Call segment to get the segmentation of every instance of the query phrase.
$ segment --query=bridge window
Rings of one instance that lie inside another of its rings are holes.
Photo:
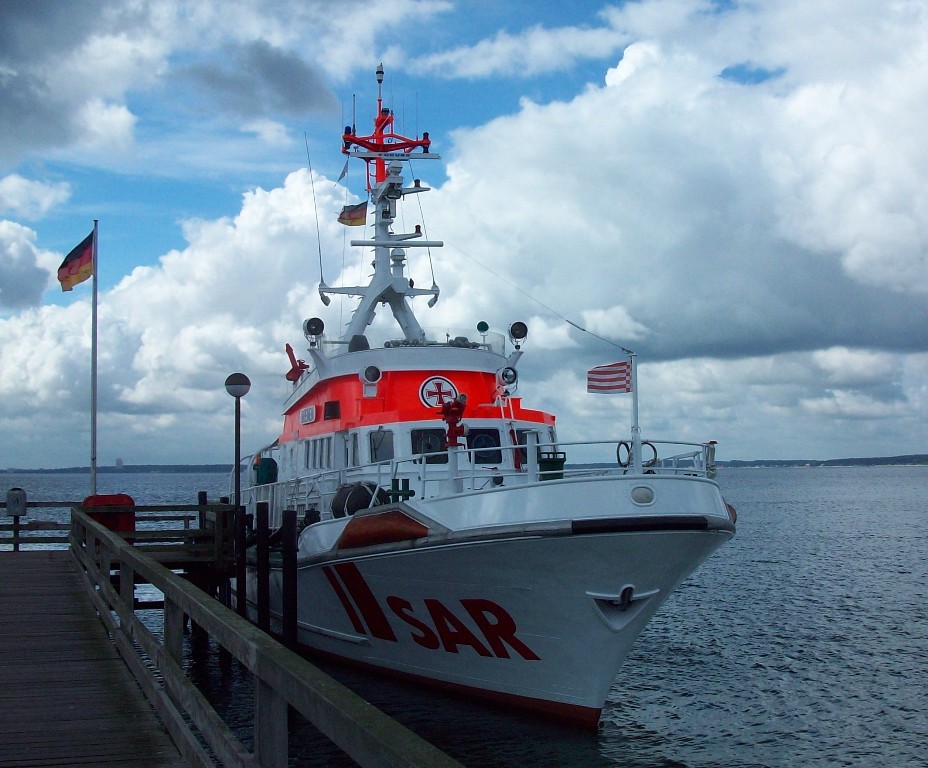
[[[471,428],[466,437],[467,447],[474,450],[473,459],[475,463],[486,463],[497,464],[502,462],[502,453],[499,449],[500,445],[500,434],[498,429],[478,428]]]
[[[527,462],[527,449],[523,446],[526,446],[528,442],[527,436],[530,430],[520,429],[516,431],[516,444],[523,447],[518,448],[517,450],[519,458],[523,465]]]
[[[521,446],[527,446],[528,442],[528,435],[534,433],[540,451],[548,452],[557,450],[557,439],[555,429],[550,427],[546,430],[534,429],[520,429],[516,430],[516,443]],[[527,462],[527,449],[524,447],[517,449],[523,462]]]
[[[374,463],[390,461],[394,458],[394,453],[393,430],[379,429],[371,432],[369,436],[371,461]]]
[[[443,464],[448,462],[445,444],[445,429],[411,429],[411,442],[413,454],[438,454],[428,456],[425,462],[429,464]]]

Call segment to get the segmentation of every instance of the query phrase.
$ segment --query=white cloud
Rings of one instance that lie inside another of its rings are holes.
[[[36,248],[35,243],[35,232],[17,223],[0,219],[0,312],[38,306],[43,294],[49,283],[50,272],[58,267],[54,255]]]
[[[532,77],[539,74],[552,72],[569,67],[578,59],[592,58],[596,59],[611,55],[620,50],[625,41],[622,36],[607,28],[589,28],[565,27],[549,29],[536,25],[516,34],[500,31],[491,38],[482,40],[474,45],[422,56],[410,61],[410,69],[414,72],[452,78],[484,78],[496,76]]]
[[[837,347],[813,353],[812,360],[818,366],[829,383],[837,386],[846,385],[865,385],[884,381],[889,377],[896,379],[901,372],[898,368],[899,360],[891,353],[875,353],[869,350],[852,350],[845,347]]]
[[[615,305],[604,309],[588,310],[581,312],[586,329],[594,333],[615,339],[626,339],[630,342],[646,337],[648,330],[646,326],[633,320],[624,306],[620,305]]]
[[[68,182],[46,183],[27,179],[17,174],[11,174],[0,179],[0,210],[27,219],[39,219],[53,208],[67,201],[71,194],[71,186]]]
[[[81,106],[77,116],[77,124],[81,127],[79,144],[87,148],[111,152],[124,153],[133,146],[133,132],[137,119],[124,105],[106,104],[97,99],[92,99]]]
[[[605,78],[605,82],[607,86],[617,87],[628,81],[650,65],[658,65],[661,59],[660,47],[655,42],[638,42],[630,45],[626,48],[618,65],[607,72]]]
[[[120,29],[118,20],[112,31],[90,35],[79,47],[74,49],[64,63],[58,62],[47,67],[49,87],[60,98],[73,98],[77,95],[86,100],[119,101],[129,90],[149,88],[165,72],[167,55],[170,51],[171,37],[165,35],[166,30],[153,30],[143,25]]]
[[[767,151],[781,187],[779,220],[782,233],[805,247],[841,253],[846,271],[858,281],[902,291],[928,292],[928,235],[923,226],[928,210],[924,179],[928,171],[928,150],[918,136],[919,128],[928,118],[928,53],[899,56],[860,82],[807,85],[786,98],[778,125],[778,147]]]
[[[295,143],[293,139],[289,134],[285,126],[278,122],[270,120],[255,120],[246,124],[243,128],[246,132],[250,132],[256,135],[266,144],[276,147],[289,147]]]

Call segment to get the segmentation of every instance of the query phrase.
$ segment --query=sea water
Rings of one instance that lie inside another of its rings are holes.
[[[324,670],[467,766],[538,766],[655,768],[659,766],[928,766],[928,467],[722,469],[718,478],[724,497],[738,508],[738,533],[680,587],[643,632],[613,684],[598,729],[592,733],[326,662]],[[252,681],[241,667],[222,668],[214,645],[201,654],[188,654],[186,666],[246,745],[251,743]],[[220,474],[141,474],[98,475],[99,492],[129,492],[139,504],[193,503],[200,489],[214,498],[228,491],[228,477]],[[86,475],[0,475],[0,484],[26,488],[31,500],[72,500],[86,495]],[[310,726],[295,719],[291,728],[291,766],[354,765]]]

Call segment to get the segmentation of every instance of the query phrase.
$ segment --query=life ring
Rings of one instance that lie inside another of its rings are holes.
[[[658,453],[656,447],[650,442],[646,441],[642,443],[642,449],[646,446],[650,448],[653,454],[651,459],[643,463],[643,467],[651,467],[655,466],[658,462]]]
[[[617,446],[616,455],[618,465],[623,469],[628,467],[632,457],[632,444],[626,441],[620,441]],[[623,447],[625,450],[625,457],[623,461],[622,453]]]
[[[384,490],[369,482],[359,482],[341,486],[337,489],[331,505],[331,511],[334,518],[340,518],[353,515],[358,511],[370,507],[389,503],[390,498]]]
[[[633,454],[632,444],[627,441],[620,441],[617,446],[616,452],[617,462],[622,469],[627,468],[631,462]],[[658,462],[658,452],[653,443],[646,441],[642,443],[642,453],[645,446],[651,449],[652,457],[647,461],[643,463],[643,466],[648,468],[656,466]],[[623,448],[625,454],[623,459]]]

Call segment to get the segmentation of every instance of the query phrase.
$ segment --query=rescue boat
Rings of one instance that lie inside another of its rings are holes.
[[[298,539],[298,643],[306,650],[594,726],[619,670],[636,637],[673,590],[735,532],[734,510],[725,503],[715,480],[714,443],[672,443],[643,439],[638,426],[634,355],[616,366],[635,401],[630,435],[591,443],[561,441],[553,414],[525,406],[517,393],[529,328],[515,321],[501,334],[480,321],[469,332],[421,327],[410,300],[427,296],[430,308],[439,299],[439,286],[415,287],[407,275],[407,250],[442,247],[442,241],[426,239],[421,228],[397,232],[399,204],[428,188],[404,175],[410,162],[438,160],[427,133],[413,139],[394,132],[394,115],[382,102],[383,66],[377,68],[378,94],[373,133],[359,136],[349,125],[342,136],[342,153],[366,164],[367,201],[344,209],[342,222],[360,216],[371,234],[350,244],[373,252],[373,275],[367,285],[318,287],[324,305],[337,293],[360,298],[343,336],[330,338],[320,317],[303,322],[309,361],[298,359],[288,343],[290,392],[284,406],[282,431],[274,442],[244,459],[238,469],[242,504],[252,514],[260,502],[268,505],[271,528],[279,526],[283,510],[296,510],[303,526]],[[281,578],[271,570],[269,605],[272,629],[281,627]],[[373,320],[379,307],[389,307],[397,326],[385,336]],[[248,614],[257,615],[255,575],[248,571]]]

